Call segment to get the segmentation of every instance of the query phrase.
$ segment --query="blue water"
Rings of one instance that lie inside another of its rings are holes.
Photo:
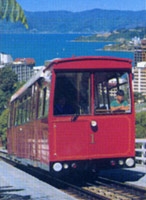
[[[102,56],[104,55],[109,56],[113,56],[133,59],[133,53],[129,52],[123,52],[107,51],[103,51],[102,49],[105,45],[111,43],[109,42],[75,42],[72,40],[81,35],[73,34],[1,34],[0,37],[0,52],[3,52],[11,55],[13,59],[18,58],[18,57],[25,58],[29,57],[34,58],[36,62],[36,66],[43,65],[45,60],[47,60],[55,58],[65,58],[75,56],[80,56],[93,55],[93,56],[97,55]]]

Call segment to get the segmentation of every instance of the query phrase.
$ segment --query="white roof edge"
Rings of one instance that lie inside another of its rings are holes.
[[[14,101],[18,96],[19,96],[28,88],[37,80],[40,78],[45,76],[45,75],[44,71],[46,67],[42,67],[38,72],[39,73],[37,73],[33,76],[31,77],[33,78],[30,78],[17,92],[16,90],[16,94],[15,92],[11,97],[10,102]]]

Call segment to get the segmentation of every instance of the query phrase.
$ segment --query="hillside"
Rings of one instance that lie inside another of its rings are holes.
[[[108,42],[106,41],[111,42],[111,44],[105,45],[103,49],[105,50],[109,50],[132,51],[134,50],[137,45],[138,48],[139,44],[140,43],[134,44],[134,42],[132,41],[136,40],[146,38],[146,27],[137,27],[139,28],[128,29],[122,28],[124,29],[120,29],[113,31],[101,34],[95,34],[87,36],[80,36],[75,39],[76,42],[101,42],[99,41]]]
[[[74,41],[91,42],[97,42],[102,41],[107,42],[105,41],[118,42],[123,43],[124,41],[128,41],[135,37],[138,37],[142,39],[142,38],[146,37],[146,27],[136,27],[138,28],[134,28],[126,29],[124,28],[115,30],[110,32],[93,34],[88,36],[81,36],[75,39],[77,40]]]
[[[88,33],[107,32],[112,31],[117,29],[126,28],[145,27],[146,23],[146,11],[126,11],[112,10],[92,9],[94,10],[90,10],[79,12],[59,11],[37,12],[29,12],[25,11],[25,14],[27,18],[29,26],[29,30],[25,30],[25,28],[19,23],[11,23],[4,20],[5,21],[0,21],[0,33],[56,33]]]

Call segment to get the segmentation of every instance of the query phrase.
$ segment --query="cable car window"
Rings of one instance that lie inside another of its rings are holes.
[[[21,122],[22,124],[26,122],[26,102],[24,101],[21,105],[21,116],[22,114],[21,118]]]
[[[44,117],[48,116],[49,105],[50,99],[50,89],[51,79],[51,74],[49,74],[50,76],[46,76],[45,79],[40,79],[38,82],[39,86],[38,101],[38,118]]]
[[[90,85],[90,73],[88,72],[57,72],[56,75],[55,93],[54,96],[55,96],[54,101],[54,115],[70,115],[75,114],[84,115],[88,115],[91,113],[90,97],[91,92]]]
[[[16,113],[15,105],[16,104],[12,103],[10,109],[8,121],[8,126],[9,128],[15,124],[15,111]]]
[[[122,72],[124,71],[118,72],[120,71],[115,72],[111,72],[107,71],[108,72],[99,72],[95,73],[94,81],[95,83],[95,114],[99,114],[103,113],[107,114],[116,113],[126,113],[131,112],[131,100],[130,93],[129,74],[126,72]],[[119,98],[118,96],[119,94]]]
[[[38,118],[42,117],[43,109],[43,90],[41,89],[39,93],[39,99],[38,112]]]
[[[45,117],[46,116],[48,115],[49,102],[51,101],[49,101],[50,97],[50,91],[48,87],[47,86],[44,90],[44,113],[43,111]]]

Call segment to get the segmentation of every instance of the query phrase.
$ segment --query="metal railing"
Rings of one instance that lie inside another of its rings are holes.
[[[136,154],[136,163],[144,166],[146,165],[146,139],[137,139],[135,140],[136,144],[136,150],[135,148]]]

